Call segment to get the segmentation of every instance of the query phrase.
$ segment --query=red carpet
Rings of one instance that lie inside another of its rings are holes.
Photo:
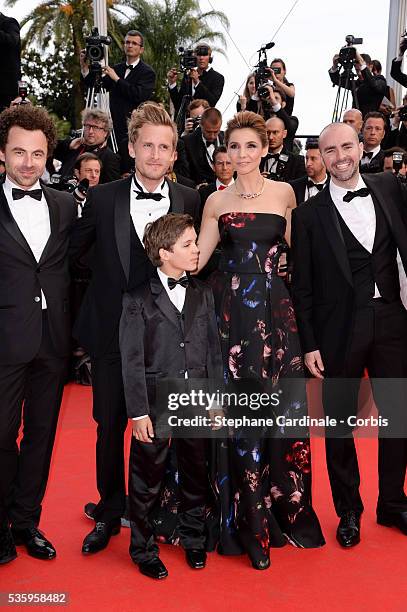
[[[280,611],[378,611],[405,612],[407,597],[406,562],[407,538],[394,529],[375,525],[375,507],[377,491],[377,443],[373,440],[359,440],[358,445],[362,478],[362,494],[365,505],[362,527],[362,543],[354,549],[341,550],[335,539],[337,520],[333,508],[325,466],[322,439],[313,442],[314,485],[314,505],[321,521],[327,543],[323,549],[301,550],[289,546],[271,551],[272,568],[264,572],[257,572],[251,568],[246,557],[222,557],[214,553],[209,555],[207,569],[193,572],[185,565],[182,549],[162,545],[160,554],[170,571],[170,577],[159,583],[141,576],[128,556],[129,530],[122,529],[121,534],[112,539],[108,549],[92,557],[83,557],[80,551],[83,537],[93,526],[82,514],[84,502],[97,499],[95,484],[95,427],[91,418],[91,389],[71,385],[66,388],[50,478],[44,505],[41,527],[56,546],[58,555],[56,560],[47,562],[31,559],[20,546],[18,559],[0,568],[0,592],[68,592],[70,610],[147,611],[242,611],[274,609]]]

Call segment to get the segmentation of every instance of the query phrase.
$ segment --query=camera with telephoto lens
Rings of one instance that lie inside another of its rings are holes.
[[[30,100],[27,100],[28,90],[28,84],[27,82],[23,80],[19,80],[18,83],[18,95],[21,99],[21,101],[17,104],[21,105],[28,104]]]
[[[199,115],[192,118],[191,117],[192,125],[192,129],[195,130],[200,126],[201,116],[202,115]]]
[[[339,54],[339,62],[344,68],[348,68],[352,67],[356,59],[356,50],[353,45],[358,45],[363,44],[363,38],[358,38],[351,35],[347,35],[345,39],[346,45],[340,49]]]
[[[288,154],[280,153],[279,157],[275,171],[269,173],[268,179],[270,180],[277,181],[284,181],[284,172],[286,167],[289,160]]]
[[[99,35],[98,27],[94,27],[91,31],[91,36],[85,37],[86,49],[85,47],[86,59],[92,63],[100,63],[104,58],[105,50],[105,46],[111,45],[112,39],[108,36],[103,36]]]
[[[197,69],[197,56],[195,50],[191,49],[184,49],[184,47],[179,47],[178,52],[179,50],[179,65],[181,71],[186,72],[192,69]]]
[[[401,121],[407,121],[407,106],[404,106],[399,109],[398,115]]]

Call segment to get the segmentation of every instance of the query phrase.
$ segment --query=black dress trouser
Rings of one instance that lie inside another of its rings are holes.
[[[168,439],[156,439],[151,443],[139,442],[133,436],[131,446],[129,472],[129,492],[131,531],[130,555],[136,563],[148,561],[157,556],[159,551],[158,547],[154,540],[153,531],[149,518],[158,500],[165,473],[170,443]],[[184,549],[205,549],[205,506],[208,494],[207,439],[190,439],[180,438],[172,440],[171,444],[175,445],[178,466],[180,503],[179,509],[178,528],[180,543]]]
[[[60,406],[67,372],[68,359],[56,356],[49,330],[46,309],[42,317],[42,341],[37,355],[30,362],[14,365],[0,364],[0,520],[10,522],[14,528],[20,529],[39,525],[41,506],[47,483]],[[24,424],[23,435],[18,449],[17,441],[22,419]]]
[[[114,351],[97,358],[92,358],[93,417],[97,424],[96,463],[97,479],[97,486],[100,496],[100,500],[94,512],[95,521],[109,522],[120,519],[124,514],[125,508],[124,436],[128,421],[127,417],[122,376],[121,357],[119,352]]]
[[[357,405],[360,380],[366,367],[371,380],[373,395],[379,414],[387,418],[392,422],[392,418],[402,419],[406,412],[407,385],[405,379],[407,375],[407,313],[400,301],[386,303],[381,298],[371,300],[367,306],[357,309],[355,316],[352,335],[342,372],[330,368],[326,370],[323,391],[323,400],[325,413],[340,420],[357,413]],[[327,431],[326,444],[326,452],[327,464],[334,504],[339,517],[349,510],[363,512],[363,506],[359,491],[360,480],[357,457],[354,440],[350,429],[343,431],[344,437],[335,437],[335,431]],[[407,498],[403,491],[407,465],[407,438],[385,437],[387,432],[383,429],[379,434],[379,455],[378,460],[379,488],[378,509],[392,512],[407,511]],[[340,378],[353,379],[341,384]],[[387,383],[382,379],[396,379]]]

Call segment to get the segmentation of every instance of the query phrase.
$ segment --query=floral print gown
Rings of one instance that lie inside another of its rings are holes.
[[[286,219],[278,214],[237,212],[222,215],[219,220],[222,253],[219,267],[210,280],[214,293],[223,355],[225,380],[232,382],[253,380],[253,384],[282,383],[285,377],[303,379],[304,373],[297,328],[291,300],[284,280],[276,274],[280,254],[287,246],[284,239]],[[283,439],[277,436],[246,436],[242,430],[233,432],[232,436],[217,441],[217,456],[215,481],[220,503],[221,522],[218,551],[224,554],[238,554],[246,551],[253,562],[267,557],[269,546],[282,546],[288,541],[299,547],[317,547],[325,544],[318,520],[311,504],[311,459],[308,435],[297,439]],[[307,413],[305,394],[290,405],[289,415],[301,416]]]

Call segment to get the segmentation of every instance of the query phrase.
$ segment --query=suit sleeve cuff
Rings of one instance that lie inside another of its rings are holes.
[[[140,420],[145,418],[148,417],[148,414],[147,414],[140,416],[136,417],[132,417],[131,420],[134,421]]]

